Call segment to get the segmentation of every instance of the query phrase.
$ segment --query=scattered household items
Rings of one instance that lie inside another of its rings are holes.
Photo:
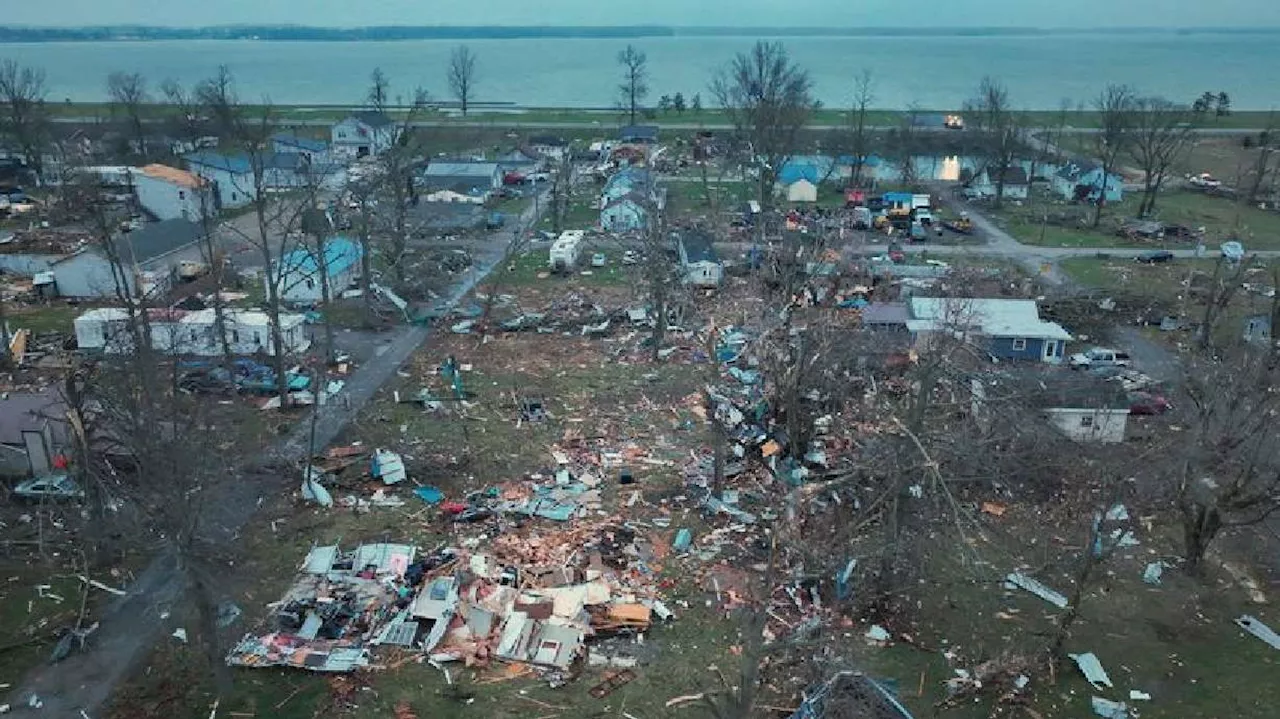
[[[1005,583],[1006,587],[1024,589],[1056,607],[1064,610],[1068,605],[1067,597],[1036,580],[1019,573],[1011,573],[1006,576]]]
[[[372,462],[372,476],[381,479],[386,485],[393,485],[405,480],[407,476],[403,460],[399,454],[382,449],[377,449],[374,454]]]

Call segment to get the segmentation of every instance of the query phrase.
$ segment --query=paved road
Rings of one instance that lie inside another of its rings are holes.
[[[101,620],[101,627],[92,637],[89,651],[75,654],[57,665],[35,667],[5,700],[14,706],[14,716],[69,717],[96,717],[118,684],[126,679],[154,642],[169,630],[159,615],[168,608],[180,604],[184,590],[183,577],[171,554],[157,557],[128,588],[129,594],[110,604]],[[349,403],[333,402],[316,409],[315,445],[320,448],[332,442],[430,335],[426,326],[401,326],[385,337],[385,342],[348,380],[344,390],[349,396]],[[536,221],[537,210],[549,206],[545,199],[528,208],[515,225],[493,234],[490,244],[474,249],[475,266],[445,296],[449,302],[456,303],[488,275],[504,255],[515,231]],[[289,467],[309,454],[311,435],[311,414],[298,418],[291,433],[272,449],[268,457],[255,459],[235,481],[249,483],[259,479],[268,490],[280,485],[280,476],[263,477],[263,466]],[[258,507],[258,488],[222,497],[205,521],[220,536],[233,543],[240,529],[250,522]],[[28,700],[34,694],[44,705],[39,709],[28,708]]]

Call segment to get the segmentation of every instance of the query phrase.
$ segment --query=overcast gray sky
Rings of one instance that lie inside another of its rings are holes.
[[[250,23],[343,26],[370,25],[600,25],[649,24],[755,26],[1030,26],[1050,27],[1113,26],[1280,26],[1280,3],[1275,0],[876,0],[646,0],[642,2],[615,2],[608,0],[280,0],[7,0],[0,23],[54,26],[104,24],[144,24],[183,26]]]

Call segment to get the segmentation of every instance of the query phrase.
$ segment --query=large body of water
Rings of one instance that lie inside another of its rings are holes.
[[[956,108],[971,95],[983,75],[998,77],[1009,87],[1014,104],[1030,109],[1053,109],[1065,98],[1086,103],[1108,82],[1131,84],[1143,92],[1189,102],[1204,91],[1228,91],[1236,109],[1269,109],[1280,104],[1280,34],[1132,34],[957,37],[782,37],[795,60],[811,72],[818,97],[827,106],[847,106],[854,76],[866,67],[876,76],[875,107],[894,108],[916,103],[929,108]],[[410,96],[412,87],[419,84],[441,99],[447,96],[445,67],[456,40],[384,42],[165,41],[0,44],[0,56],[45,69],[52,100],[88,101],[105,100],[105,77],[113,70],[143,73],[156,84],[167,77],[189,84],[211,75],[221,63],[231,67],[245,101],[266,97],[278,104],[353,104],[363,101],[371,70],[379,65],[391,76],[394,95]],[[614,57],[628,41],[611,39],[469,40],[480,61],[476,99],[529,106],[604,107],[615,103],[619,74]],[[687,37],[639,38],[631,42],[648,53],[653,101],[662,94],[701,94],[709,105],[708,81],[714,71],[755,41],[749,37]]]

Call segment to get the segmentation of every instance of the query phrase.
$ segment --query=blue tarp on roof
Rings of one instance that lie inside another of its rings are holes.
[[[200,165],[235,174],[247,174],[252,171],[252,167],[247,157],[242,155],[229,156],[213,152],[196,152],[186,155],[184,159],[190,164]]]
[[[334,237],[325,244],[325,252],[327,273],[331,276],[341,273],[354,266],[361,260],[361,248],[359,244],[344,237]],[[313,252],[308,249],[295,249],[285,254],[283,259],[285,271],[312,274],[318,272],[318,266]]]
[[[317,153],[327,150],[327,143],[321,140],[300,137],[286,133],[278,133],[272,137],[273,142],[286,146],[296,148],[300,150]]]

